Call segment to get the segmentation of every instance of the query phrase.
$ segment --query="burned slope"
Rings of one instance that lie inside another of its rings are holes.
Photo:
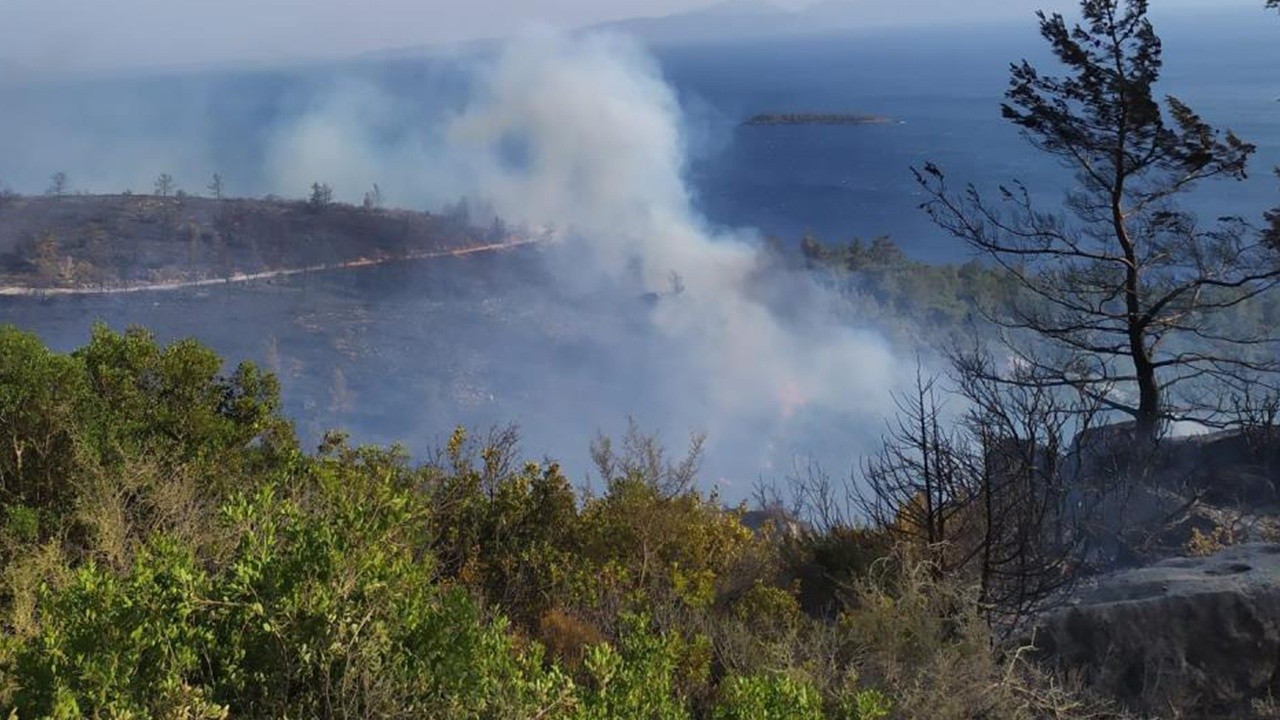
[[[47,288],[99,288],[145,283],[171,283],[285,269],[412,256],[507,240],[470,229],[466,224],[440,215],[403,210],[386,210],[331,203],[245,199],[216,200],[186,196],[79,195],[71,196],[11,197],[0,200],[0,287]]]

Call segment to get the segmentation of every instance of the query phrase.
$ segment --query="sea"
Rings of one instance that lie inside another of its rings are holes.
[[[963,247],[937,231],[919,207],[923,197],[910,170],[931,162],[943,169],[954,187],[970,183],[984,191],[1020,180],[1048,209],[1059,205],[1071,175],[1034,149],[1000,114],[1011,64],[1026,59],[1041,68],[1054,67],[1033,23],[839,37],[674,50],[663,55],[664,65],[689,105],[726,120],[707,133],[713,140],[692,164],[692,177],[706,215],[720,222],[755,227],[787,239],[809,232],[827,241],[888,236],[914,257],[928,261],[952,261],[966,254]],[[1280,19],[1243,13],[1190,12],[1173,14],[1157,27],[1164,42],[1165,65],[1161,92],[1184,100],[1210,123],[1231,130],[1258,147],[1250,180],[1203,187],[1192,203],[1202,216],[1235,215],[1251,218],[1280,199],[1280,183],[1269,171],[1280,162]],[[755,112],[797,111],[860,112],[889,116],[896,124],[859,127],[733,126],[732,121]]]

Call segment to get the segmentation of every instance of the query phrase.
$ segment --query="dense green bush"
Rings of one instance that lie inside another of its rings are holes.
[[[234,548],[225,558],[197,560],[190,549],[159,535],[140,549],[127,573],[118,574],[92,563],[77,569],[64,587],[43,589],[39,603],[40,632],[18,642],[11,668],[20,681],[13,703],[23,717],[103,715],[168,716],[183,702],[210,712],[220,706],[235,716],[272,717],[380,716],[515,717],[537,714],[567,683],[561,675],[543,668],[537,651],[517,652],[502,620],[485,617],[463,589],[439,585],[424,549],[421,507],[411,492],[367,476],[362,484],[319,471],[288,489],[267,487],[225,503],[218,524],[229,532]]]
[[[288,423],[280,416],[277,380],[245,362],[228,377],[221,376],[222,359],[193,340],[162,347],[146,332],[135,328],[121,335],[96,326],[89,344],[71,356],[51,353],[33,336],[0,326],[0,481],[0,499],[7,508],[26,507],[36,513],[37,531],[47,538],[60,526],[90,482],[143,457],[168,473],[184,466],[203,475],[206,481],[232,485],[262,472],[271,457],[294,446]]]
[[[784,675],[771,676],[731,677],[721,684],[722,701],[713,716],[718,720],[820,720],[824,717],[821,697],[811,685],[795,681]]]

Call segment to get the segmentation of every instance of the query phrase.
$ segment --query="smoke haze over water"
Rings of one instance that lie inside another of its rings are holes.
[[[825,462],[846,465],[857,449],[849,446],[858,429],[879,428],[901,368],[883,339],[837,322],[820,291],[805,278],[771,266],[759,250],[755,233],[711,231],[693,210],[684,178],[686,156],[679,103],[654,62],[635,46],[618,38],[599,36],[571,40],[551,33],[519,39],[478,69],[471,102],[445,126],[438,166],[507,220],[557,230],[565,245],[547,256],[556,282],[591,303],[612,294],[610,302],[637,303],[645,292],[660,295],[648,315],[649,327],[639,334],[598,327],[614,355],[642,355],[658,346],[666,356],[656,361],[662,369],[632,388],[634,400],[656,396],[664,398],[651,420],[668,433],[702,429],[710,434],[711,457],[751,459],[760,472],[776,472],[793,452],[820,452]],[[591,399],[613,412],[630,412],[628,397]]]
[[[447,146],[478,193],[504,217],[535,225],[562,229],[578,260],[561,266],[566,282],[587,280],[666,294],[653,311],[655,327],[687,348],[705,404],[712,416],[792,411],[814,403],[834,409],[880,409],[879,394],[892,385],[895,361],[881,339],[834,324],[815,294],[800,314],[809,327],[782,322],[762,298],[783,281],[791,293],[805,293],[803,279],[778,277],[765,268],[751,232],[712,233],[693,212],[683,179],[684,159],[678,102],[651,62],[626,42],[601,36],[570,42],[553,36],[538,36],[515,44],[483,72],[482,93],[447,129]],[[685,288],[681,293],[670,292],[673,274]]]
[[[738,477],[753,468],[773,474],[795,453],[813,452],[827,467],[842,472],[858,452],[868,449],[892,404],[889,395],[912,369],[880,337],[836,319],[832,300],[804,277],[770,265],[753,230],[725,230],[709,223],[696,211],[687,182],[689,149],[680,102],[653,59],[625,39],[599,35],[572,38],[545,33],[528,35],[469,69],[467,98],[426,141],[399,141],[394,157],[359,169],[378,153],[375,147],[347,146],[350,158],[332,157],[335,167],[308,167],[308,174],[359,179],[361,172],[393,173],[429,200],[465,193],[511,222],[556,229],[564,244],[549,254],[548,271],[563,291],[579,293],[573,305],[609,300],[622,306],[648,292],[661,295],[646,317],[645,332],[620,331],[604,315],[593,333],[613,357],[649,356],[648,373],[614,395],[582,401],[617,413],[646,408],[645,423],[672,432],[702,428],[710,433],[713,458],[717,450]],[[331,138],[371,135],[365,118],[398,115],[363,89],[349,95],[337,94],[332,107],[298,124],[282,147],[296,143],[296,157],[284,156],[279,167],[300,169],[334,145]],[[540,382],[566,370],[550,366]],[[1053,194],[1061,183],[1040,183]],[[555,387],[573,387],[572,381],[555,380]],[[325,127],[335,119],[346,131]],[[684,292],[667,292],[676,283]]]
[[[520,422],[525,428],[527,452],[565,458],[572,470],[582,471],[587,441],[596,431],[619,432],[629,414],[676,445],[684,432],[707,432],[707,473],[734,486],[724,494],[742,498],[758,476],[778,477],[797,455],[813,456],[840,474],[878,432],[901,368],[884,339],[837,320],[831,300],[802,273],[788,270],[761,251],[756,232],[715,230],[694,210],[685,180],[687,151],[680,105],[654,60],[636,45],[616,37],[569,38],[549,32],[526,35],[490,57],[465,61],[461,96],[442,101],[429,121],[417,101],[356,75],[335,80],[290,118],[274,124],[263,140],[261,184],[283,192],[324,178],[342,198],[355,198],[377,181],[395,204],[437,207],[462,195],[513,225],[552,229],[557,240],[538,254],[539,270],[505,277],[497,295],[479,307],[536,324],[539,333],[491,334],[468,326],[471,319],[423,310],[438,335],[457,338],[463,365],[500,366],[480,382],[491,401],[478,412],[449,397],[424,398],[417,418],[395,418],[413,452],[428,438],[440,438],[455,422]],[[414,338],[387,324],[365,339],[377,354],[398,354],[405,382],[362,378],[362,363],[305,379],[311,390],[338,382],[356,396],[355,437],[386,402],[379,399],[413,384],[407,376],[442,372],[435,357],[415,356]],[[261,356],[262,348],[239,348],[227,333],[207,329],[215,315],[187,327],[158,328],[163,334],[209,335],[223,354]],[[185,151],[195,161],[205,158],[209,142],[197,137]],[[264,310],[260,336],[276,335]],[[89,307],[84,322],[99,314]]]
[[[915,368],[847,314],[854,307],[761,253],[757,227],[792,240],[809,229],[827,241],[891,234],[910,256],[929,261],[961,261],[964,254],[920,213],[908,167],[930,159],[985,188],[1018,177],[1059,203],[1063,172],[1026,147],[997,111],[1010,60],[1044,50],[1030,25],[971,36],[892,34],[660,50],[661,62],[619,37],[533,33],[486,53],[394,58],[286,68],[21,83],[0,73],[0,181],[24,193],[41,193],[55,170],[67,171],[73,192],[149,191],[158,173],[173,173],[179,187],[198,193],[220,171],[230,195],[305,197],[312,182],[329,182],[340,201],[355,202],[377,182],[389,206],[440,209],[466,195],[477,225],[501,215],[509,224],[554,228],[559,241],[536,251],[457,262],[413,263],[338,276],[182,296],[36,301],[0,306],[0,322],[18,322],[65,350],[84,342],[91,319],[147,324],[165,340],[195,334],[230,359],[255,358],[281,371],[287,407],[311,441],[324,426],[347,426],[360,441],[403,441],[416,453],[444,439],[454,424],[521,423],[529,455],[550,454],[581,477],[591,434],[623,430],[627,414],[675,445],[688,430],[708,432],[707,476],[741,483],[726,496],[741,497],[758,474],[776,479],[796,455],[812,455],[838,475],[881,435],[890,390]],[[1259,146],[1259,169],[1280,158],[1272,85],[1276,48],[1270,30],[1260,42],[1235,42],[1231,22],[1208,34],[1200,22],[1167,32],[1169,90]],[[905,124],[859,128],[746,128],[739,121],[755,112],[788,111],[868,111],[902,119]],[[1275,203],[1273,178],[1257,171],[1251,181],[1209,196],[1213,212],[1253,216]]]

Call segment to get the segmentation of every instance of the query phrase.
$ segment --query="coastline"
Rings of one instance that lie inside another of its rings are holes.
[[[41,287],[14,285],[0,286],[0,297],[88,296],[173,291],[192,288],[244,283],[311,273],[356,269],[399,262],[449,257],[461,257],[476,254],[499,252],[541,243],[543,239],[523,239],[449,250],[418,252],[380,258],[363,258],[337,263],[330,263],[249,273],[236,273],[231,276],[100,287]]]

